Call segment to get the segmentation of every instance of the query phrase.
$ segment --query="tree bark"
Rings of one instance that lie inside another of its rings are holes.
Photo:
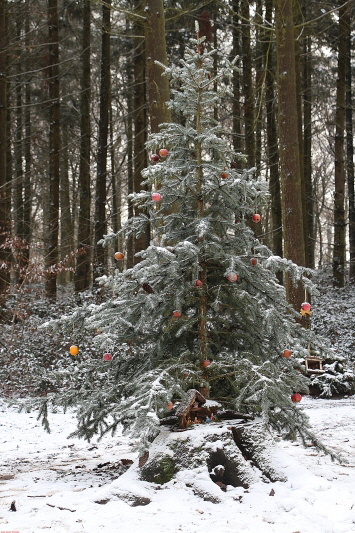
[[[276,100],[274,87],[275,83],[275,58],[273,48],[273,36],[269,31],[264,39],[264,50],[263,52],[265,64],[265,95],[266,117],[267,152],[269,172],[269,188],[271,200],[271,219],[272,241],[272,249],[274,254],[281,257],[283,256],[283,244],[281,194],[281,190],[279,172],[279,156],[276,115]],[[272,14],[273,0],[266,0],[265,5],[265,20],[272,26]],[[282,283],[282,274],[278,278]]]
[[[244,113],[245,143],[245,152],[247,156],[247,163],[249,168],[255,166],[255,133],[254,129],[255,111],[252,75],[252,55],[250,39],[250,19],[249,0],[241,0],[242,32],[243,76]]]
[[[265,76],[263,68],[263,57],[262,53],[263,39],[264,38],[263,31],[261,27],[263,22],[263,4],[262,0],[257,0],[256,4],[255,21],[256,42],[255,55],[256,55],[255,60],[255,165],[257,169],[257,176],[260,172],[262,149],[262,135],[263,113],[262,99]]]
[[[334,240],[333,263],[333,287],[343,287],[345,283],[345,251],[346,253],[345,238],[346,227],[345,218],[345,173],[344,150],[345,117],[346,75],[346,41],[347,29],[345,21],[346,11],[346,6],[341,5],[339,9],[338,40],[338,67],[337,80],[336,103],[335,130],[335,142],[334,146],[335,164],[334,218]]]
[[[91,285],[91,225],[90,216],[91,194],[90,158],[91,142],[90,108],[91,102],[91,65],[90,61],[91,51],[91,30],[90,26],[91,16],[91,0],[83,0],[82,50],[81,100],[81,129],[79,180],[79,206],[78,229],[78,247],[83,253],[78,254],[75,276],[75,291],[79,292],[84,291],[89,289]]]
[[[52,298],[56,296],[56,273],[52,272],[58,262],[59,210],[60,163],[60,96],[59,73],[59,42],[58,19],[58,7],[57,0],[48,0],[48,42],[49,62],[48,71],[49,93],[49,120],[50,124],[49,141],[49,198],[48,221],[48,236],[45,257],[45,265],[48,272],[46,282],[46,295]]]
[[[292,0],[275,0],[276,41],[278,84],[278,116],[280,147],[280,171],[282,194],[284,241],[284,253],[285,257],[300,265],[305,265],[305,251],[303,235],[303,217],[301,171],[298,135],[298,118],[296,86],[294,34],[293,9]],[[286,275],[286,287],[288,300],[298,311],[304,298],[304,291],[300,283],[294,285],[290,277]]]
[[[7,262],[8,258],[8,254],[4,246],[8,230],[7,193],[7,182],[6,178],[7,174],[7,60],[6,43],[6,8],[7,4],[6,0],[0,0],[0,266]],[[0,300],[3,304],[4,295],[8,287],[9,281],[9,270],[6,268],[0,268]]]
[[[145,38],[147,69],[147,82],[149,106],[150,126],[151,133],[155,133],[159,132],[159,124],[171,121],[171,114],[169,109],[167,108],[166,103],[170,98],[170,91],[168,78],[162,75],[162,68],[154,62],[158,61],[167,66],[166,40],[165,37],[165,17],[163,0],[145,0],[145,6],[144,10],[145,16]]]
[[[236,152],[242,152],[242,136],[240,116],[240,74],[239,70],[234,70],[233,73],[233,147]],[[240,56],[240,31],[239,8],[239,0],[233,0],[232,4],[233,12],[233,28],[232,32],[233,36],[233,59]],[[239,66],[239,60],[236,65]]]
[[[127,137],[127,176],[128,194],[134,193],[133,170],[133,97],[132,90],[129,90],[127,97],[127,121],[126,125]],[[132,268],[134,264],[135,245],[134,240],[135,240],[132,234],[127,240],[127,268]],[[127,79],[127,83],[128,87],[132,88],[135,82],[133,78],[133,71],[131,62],[131,58],[129,58],[126,65]],[[128,203],[128,218],[132,218],[134,214],[134,209],[132,201],[129,198]]]
[[[133,113],[134,127],[134,156],[133,185],[135,193],[148,188],[142,185],[142,177],[141,172],[146,167],[147,161],[145,146],[147,138],[147,103],[145,87],[145,50],[143,38],[139,36],[141,28],[137,25],[134,32],[136,36],[135,41],[134,74],[134,109]],[[149,246],[150,238],[150,228],[148,224],[144,233],[134,241],[134,254],[145,249]],[[137,216],[143,211],[135,207],[134,215]],[[134,265],[141,259],[134,257]]]
[[[60,185],[60,249],[59,251],[60,261],[65,261],[65,267],[73,267],[72,260],[68,263],[67,259],[74,248],[74,228],[70,197],[69,164],[69,152],[68,148],[71,136],[71,130],[70,125],[62,120],[61,170]],[[73,280],[72,279],[72,272],[66,269],[58,276],[58,283],[64,285]]]
[[[26,78],[25,93],[25,109],[24,113],[25,129],[24,154],[25,158],[24,191],[24,238],[27,243],[27,248],[24,252],[25,259],[28,263],[29,257],[29,249],[31,237],[31,204],[32,200],[31,179],[32,165],[31,142],[32,131],[31,122],[31,74],[27,74]],[[26,47],[29,48],[30,44],[30,26],[29,22],[30,10],[29,0],[26,0],[26,15],[25,19]],[[31,61],[29,55],[26,62],[27,68],[26,67],[27,72],[31,72]]]
[[[351,60],[351,21],[350,17],[351,13],[349,4],[344,18],[346,27],[346,44],[347,48],[346,53],[346,129],[347,163],[347,175],[349,206],[349,252],[350,256],[349,277],[350,283],[355,284],[355,198],[354,175],[354,159],[353,120],[352,83]]]
[[[24,212],[23,191],[23,128],[22,81],[21,64],[22,66],[21,56],[22,50],[20,46],[21,38],[23,13],[20,10],[16,15],[16,40],[18,44],[17,49],[17,66],[17,77],[15,83],[15,93],[16,109],[15,114],[16,120],[14,149],[15,169],[15,183],[13,187],[14,225],[15,234],[22,240],[24,237],[23,216]],[[15,253],[15,260],[17,263],[20,259],[19,254]]]
[[[315,248],[314,225],[314,221],[312,171],[312,67],[311,63],[312,59],[311,50],[312,39],[310,34],[307,33],[307,28],[305,28],[306,34],[303,38],[303,116],[303,166],[305,190],[306,224],[306,266],[313,269],[315,265]],[[304,17],[307,17],[307,8],[305,4],[304,9]]]
[[[98,241],[101,240],[106,232],[106,213],[105,209],[106,199],[107,163],[107,152],[110,93],[111,88],[110,71],[110,51],[111,17],[111,0],[107,0],[102,6],[102,39],[101,70],[100,99],[99,138],[98,143],[97,166],[96,194],[95,199],[94,250],[94,279],[104,274],[106,270],[106,256],[105,249],[102,245],[98,245]]]

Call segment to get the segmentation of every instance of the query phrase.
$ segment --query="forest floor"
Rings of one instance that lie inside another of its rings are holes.
[[[246,489],[229,487],[226,493],[221,491],[221,503],[215,504],[196,497],[181,479],[173,480],[161,487],[142,482],[140,489],[149,496],[151,503],[145,506],[132,507],[122,501],[114,498],[104,505],[95,502],[111,491],[115,480],[128,466],[123,464],[136,458],[132,442],[120,435],[106,436],[98,443],[95,439],[90,443],[67,436],[75,429],[75,417],[72,412],[65,414],[58,412],[51,415],[51,434],[45,433],[36,418],[36,413],[19,413],[14,407],[8,407],[4,399],[0,404],[0,533],[38,533],[43,530],[61,533],[198,533],[354,533],[355,529],[355,396],[341,399],[323,399],[303,398],[302,405],[310,417],[314,430],[324,443],[343,456],[347,463],[338,464],[312,447],[304,448],[300,443],[277,441],[274,453],[276,464],[286,475],[289,481],[269,483],[257,482]],[[13,501],[16,511],[9,510]]]

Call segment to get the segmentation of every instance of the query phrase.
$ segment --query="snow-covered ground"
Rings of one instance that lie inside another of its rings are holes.
[[[275,458],[279,468],[288,476],[288,482],[256,483],[246,491],[240,488],[221,492],[222,503],[216,504],[198,498],[182,481],[172,481],[160,488],[145,483],[139,488],[151,498],[150,505],[133,507],[117,499],[104,504],[95,503],[105,491],[110,493],[110,484],[123,469],[122,460],[133,460],[136,456],[129,441],[120,435],[89,443],[73,438],[67,439],[68,434],[75,429],[75,418],[73,414],[52,413],[51,418],[52,434],[45,433],[36,419],[36,413],[19,413],[0,401],[0,532],[37,533],[43,530],[62,533],[201,533],[355,533],[355,397],[338,400],[328,400],[304,398],[302,402],[311,419],[315,431],[326,444],[342,454],[347,464],[332,463],[329,457],[317,452],[311,447],[305,449],[299,443],[277,442]],[[14,500],[16,512],[9,511]],[[128,471],[124,478],[129,482]]]

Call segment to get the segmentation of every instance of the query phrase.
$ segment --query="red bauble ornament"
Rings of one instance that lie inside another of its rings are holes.
[[[201,280],[197,279],[194,284],[196,288],[197,287],[202,287],[203,284]]]
[[[220,174],[220,178],[223,179],[227,179],[229,177],[228,173],[224,172],[223,172]]]
[[[261,219],[261,218],[260,214],[254,214],[252,217],[252,221],[256,223],[259,223]]]
[[[201,364],[201,366],[204,368],[206,368],[212,363],[208,360],[203,360]]]
[[[311,307],[311,304],[307,302],[303,302],[301,306],[301,309],[304,311],[310,311]]]
[[[161,199],[162,198],[160,194],[158,193],[152,193],[151,197],[154,202],[159,202]]]
[[[117,260],[121,260],[124,259],[124,254],[121,252],[117,252],[114,254],[114,258]]]
[[[170,401],[167,405],[167,409],[171,410],[173,407],[173,402]]]
[[[173,313],[173,317],[181,317],[181,312],[178,310],[174,310]]]
[[[169,153],[167,149],[160,149],[159,152],[159,156],[164,157],[166,157],[168,154]]]
[[[112,360],[112,354],[108,353],[105,353],[103,356],[103,360],[105,361],[109,361]]]
[[[227,276],[227,280],[230,282],[236,282],[238,279],[238,275],[234,272],[230,272]]]
[[[251,261],[251,265],[254,266],[257,264],[257,259],[256,258],[252,258]]]
[[[297,393],[293,393],[291,396],[291,400],[295,403],[301,402],[302,398],[301,394]]]
[[[152,162],[157,162],[161,159],[160,158],[158,154],[154,154],[150,156],[152,157],[150,158]]]
[[[79,346],[74,345],[72,346],[71,346],[69,350],[71,355],[75,356],[77,355],[79,350],[78,347]]]
[[[237,163],[234,161],[233,160],[230,164],[230,167],[233,169],[237,168]]]
[[[287,359],[291,357],[292,353],[292,351],[288,349],[284,349],[286,350],[283,350],[282,355],[283,358],[287,358]]]

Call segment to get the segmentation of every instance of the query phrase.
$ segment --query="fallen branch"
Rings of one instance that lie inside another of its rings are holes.
[[[56,506],[48,503],[46,503],[46,505],[51,507],[53,508],[57,508],[61,510],[67,510],[71,512],[76,512],[76,510],[68,509],[70,508],[65,508],[60,506]]]

